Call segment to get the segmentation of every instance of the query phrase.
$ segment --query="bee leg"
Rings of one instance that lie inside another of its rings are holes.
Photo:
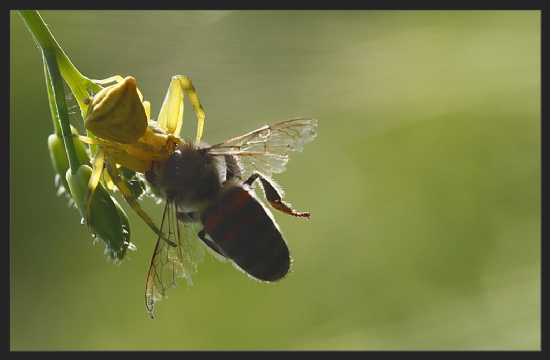
[[[204,228],[198,233],[198,237],[211,249],[216,253],[224,258],[227,258],[221,252],[216,244],[211,240],[206,237],[206,232]],[[197,212],[177,212],[177,219],[183,223],[190,223],[194,222],[197,217]]]
[[[226,258],[226,256],[222,254],[217,245],[211,240],[207,238],[206,237],[206,232],[204,228],[198,233],[198,236],[208,247],[221,256],[225,258]]]
[[[282,212],[289,215],[297,217],[306,217],[309,219],[311,213],[307,212],[298,212],[294,209],[290,203],[282,201],[282,189],[277,190],[274,184],[261,174],[257,172],[255,172],[243,183],[251,186],[254,181],[259,178],[261,182],[264,192],[265,197],[269,203],[273,208]]]
[[[189,224],[193,223],[195,218],[196,218],[196,212],[177,212],[177,214],[176,215],[178,220],[185,224]]]
[[[150,170],[146,172],[145,173],[145,177],[150,184],[156,189],[158,189],[158,178],[154,171],[155,170]]]
[[[241,179],[242,177],[242,172],[240,167],[237,161],[236,157],[229,155],[224,155],[225,160],[226,164],[226,181],[230,180],[234,178]]]

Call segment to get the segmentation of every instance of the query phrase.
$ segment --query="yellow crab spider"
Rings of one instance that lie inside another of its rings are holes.
[[[92,161],[92,171],[85,197],[86,221],[89,231],[95,236],[90,216],[92,199],[105,165],[106,176],[103,177],[116,186],[131,207],[149,226],[156,234],[171,245],[176,246],[160,230],[143,210],[137,200],[118,174],[118,167],[123,166],[138,173],[144,173],[152,169],[153,162],[164,162],[170,153],[182,142],[178,137],[183,122],[184,104],[183,99],[185,90],[198,118],[198,124],[196,141],[199,142],[202,136],[205,114],[191,80],[184,76],[178,75],[173,77],[159,114],[157,121],[150,120],[150,104],[144,101],[133,77],[124,78],[116,76],[103,80],[94,80],[97,84],[117,83],[103,89],[87,101],[88,111],[85,121],[85,128],[93,133],[98,138],[75,136],[85,143],[99,147]]]

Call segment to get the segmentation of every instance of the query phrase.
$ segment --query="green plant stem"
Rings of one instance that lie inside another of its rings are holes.
[[[103,88],[96,84],[79,72],[70,61],[49,30],[37,11],[24,10],[26,11],[19,11],[19,13],[35,40],[37,44],[43,53],[48,49],[52,49],[55,55],[61,74],[71,89],[83,113],[83,118],[85,118],[87,107],[84,103],[84,99],[89,98],[87,88],[97,93]]]
[[[54,54],[49,51],[44,51],[43,53],[53,90],[57,113],[60,121],[61,129],[64,134],[70,134],[71,131],[67,107],[65,99],[65,94],[61,74],[57,65],[57,61]],[[78,159],[74,143],[74,138],[66,136],[63,137],[69,160],[69,165],[73,173],[76,172],[81,164]]]
[[[70,134],[71,131],[62,78],[60,70],[58,66],[58,61],[56,48],[60,50],[58,45],[41,18],[36,11],[21,11],[20,14],[42,52],[44,63],[45,61],[45,71],[46,81],[50,98],[50,104],[52,103],[51,94],[53,88],[55,107],[52,111],[54,118],[59,120],[61,131],[66,134]],[[69,137],[63,137],[71,171],[75,173],[80,165],[76,152],[73,138]],[[57,132],[59,126],[54,126]],[[64,52],[61,57],[66,57]],[[74,68],[73,71],[78,71]]]
[[[59,135],[71,133],[62,78],[67,82],[77,101],[81,110],[82,117],[86,118],[87,106],[83,101],[89,97],[88,89],[98,93],[102,88],[80,73],[69,60],[47,27],[37,11],[30,11],[26,10],[19,13],[42,53],[45,64],[45,72],[46,80],[54,124],[55,133]],[[74,139],[69,137],[64,137],[64,141],[71,170],[75,172],[79,165],[74,147]]]
[[[49,102],[51,115],[55,133],[58,137],[62,137],[63,133],[61,128],[56,105],[54,92],[53,87],[48,69],[47,63],[43,60],[44,71]]]

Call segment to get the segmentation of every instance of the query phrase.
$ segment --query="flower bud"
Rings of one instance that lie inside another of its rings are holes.
[[[107,192],[101,183],[97,184],[91,204],[91,214],[86,214],[85,197],[92,170],[88,165],[81,165],[78,169],[77,173],[73,174],[69,168],[66,174],[66,179],[69,187],[81,216],[85,219],[91,219],[92,224],[87,224],[96,238],[102,239],[113,253],[111,257],[121,259],[130,243],[130,235],[129,220],[116,201]]]
[[[56,174],[56,183],[59,188],[59,194],[70,191],[65,175],[69,167],[69,162],[63,137],[52,133],[48,138],[48,145],[52,166]],[[90,159],[85,146],[81,141],[74,141],[76,153],[80,164],[90,164]],[[74,134],[78,134],[77,130],[71,126],[71,129]]]

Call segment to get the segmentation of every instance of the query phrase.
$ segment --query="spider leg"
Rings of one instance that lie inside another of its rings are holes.
[[[170,85],[159,114],[157,121],[160,126],[168,130],[168,133],[177,135],[179,134],[183,123],[184,105],[183,99],[184,99],[182,88],[185,90],[198,118],[197,134],[196,141],[200,142],[202,136],[204,125],[205,114],[195,89],[190,79],[182,75],[173,76]]]
[[[99,182],[104,163],[105,157],[105,152],[101,146],[92,161],[92,171],[86,192],[85,197],[86,221],[87,226],[91,234],[95,237],[95,232],[93,231],[91,219],[91,207],[92,201],[94,194]]]
[[[148,167],[145,162],[123,153],[117,152],[109,154],[107,165],[107,171],[111,179],[132,209],[137,213],[158,236],[172,246],[176,247],[176,244],[168,239],[154,223],[150,217],[146,214],[135,197],[133,195],[131,191],[122,180],[119,175],[117,167],[117,164],[121,164],[125,166],[130,163],[134,166],[126,166],[135,171],[144,173],[144,172],[148,171]]]

